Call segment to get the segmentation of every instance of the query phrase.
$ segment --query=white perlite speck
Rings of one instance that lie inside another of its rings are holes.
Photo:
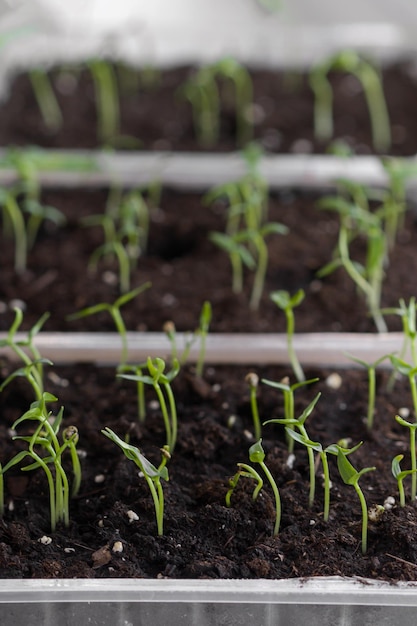
[[[113,544],[112,551],[115,553],[119,553],[123,552],[123,545],[121,541],[117,541]]]
[[[327,377],[325,382],[328,387],[334,390],[338,390],[341,387],[342,383],[342,377],[336,372],[334,372]]]
[[[48,536],[45,535],[38,539],[38,541],[43,545],[48,545],[52,543],[52,538]]]
[[[383,505],[385,510],[391,510],[395,504],[395,498],[391,496],[388,496],[384,501],[384,505]]]
[[[104,482],[105,480],[105,478],[104,474],[99,474],[94,477],[94,481],[96,484],[100,484]]]
[[[127,511],[127,516],[129,520],[129,523],[131,523],[139,520],[139,516],[132,510],[128,510],[130,511]]]

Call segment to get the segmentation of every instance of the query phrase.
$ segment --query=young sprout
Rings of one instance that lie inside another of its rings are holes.
[[[140,475],[144,477],[149,488],[153,500],[157,525],[157,531],[159,536],[163,536],[164,508],[164,496],[161,483],[161,479],[168,481],[169,479],[166,464],[170,457],[169,451],[164,448],[161,449],[162,459],[158,469],[143,455],[137,447],[127,443],[118,437],[110,428],[106,427],[101,432],[112,441],[119,446],[127,458],[133,461],[140,471]]]
[[[149,375],[137,374],[117,374],[121,378],[144,383],[152,386],[156,392],[164,423],[166,435],[166,447],[172,456],[176,443],[178,426],[177,421],[177,410],[174,395],[170,384],[179,372],[180,368],[178,360],[173,359],[172,368],[169,372],[165,372],[165,361],[157,356],[154,360],[149,356],[146,364]],[[165,395],[168,401],[168,407],[165,397]]]
[[[403,297],[399,301],[399,306],[397,307],[382,309],[382,313],[386,315],[395,314],[401,318],[404,338],[402,347],[399,355],[401,359],[404,359],[408,347],[410,348],[413,366],[417,368],[417,356],[416,339],[417,335],[416,322],[416,311],[417,307],[416,303],[416,299],[413,295],[407,305]]]
[[[206,342],[210,324],[212,317],[212,309],[210,301],[205,301],[203,304],[200,316],[199,323],[199,327],[196,332],[200,338],[200,348],[196,365],[196,374],[198,377],[202,377],[204,367],[206,351]]]
[[[314,442],[300,432],[297,432],[290,428],[286,427],[285,429],[288,436],[295,441],[304,445],[307,449],[311,449],[319,454],[323,469],[324,491],[323,521],[327,522],[328,521],[330,506],[330,484],[331,486],[327,454],[327,450],[318,442]]]
[[[243,291],[243,267],[244,265],[250,269],[255,269],[256,265],[255,261],[252,255],[245,245],[247,238],[245,231],[229,235],[225,233],[213,232],[209,235],[211,241],[222,250],[228,254],[232,268],[232,290],[235,295]]]
[[[48,76],[45,70],[37,68],[29,71],[28,75],[32,86],[33,92],[37,101],[44,123],[50,130],[55,131],[61,127],[63,122],[62,113]]]
[[[34,421],[39,423],[31,436],[14,436],[13,440],[25,441],[28,445],[28,449],[21,452],[11,459],[2,470],[3,474],[14,465],[18,464],[26,457],[31,457],[32,463],[21,468],[24,472],[40,468],[44,470],[48,482],[50,507],[51,531],[55,531],[57,524],[62,521],[65,526],[69,526],[69,485],[68,478],[62,463],[62,457],[64,452],[68,447],[71,451],[72,466],[74,475],[74,482],[73,493],[77,493],[81,480],[81,469],[75,448],[78,441],[78,430],[74,427],[68,427],[64,433],[63,443],[59,443],[58,436],[63,416],[63,406],[55,417],[46,408],[47,403],[57,401],[56,397],[44,391],[41,398],[32,403],[30,409],[14,422],[13,430],[23,423]],[[49,468],[51,464],[55,472]]]
[[[120,364],[117,369],[117,374],[126,374],[130,373],[137,377],[137,385],[136,389],[137,393],[137,402],[138,416],[139,422],[144,423],[146,418],[145,390],[145,385],[142,379],[143,374],[143,370],[146,366],[146,362],[139,364],[132,365],[126,364]]]
[[[360,207],[341,198],[336,204],[332,198],[320,203],[321,208],[337,210],[341,214],[341,219],[338,240],[337,256],[316,274],[320,277],[326,276],[342,266],[365,297],[368,309],[379,332],[386,332],[387,328],[381,312],[380,304],[382,285],[384,277],[384,269],[387,259],[387,242],[380,217]],[[350,246],[353,240],[359,235],[365,237],[366,245],[366,256],[364,265],[351,258]]]
[[[212,316],[212,310],[210,301],[205,301],[201,309],[198,328],[193,333],[189,332],[185,334],[185,345],[183,351],[179,354],[177,342],[176,329],[174,322],[170,320],[164,323],[163,329],[171,345],[171,358],[177,360],[181,366],[187,362],[191,348],[197,339],[200,338],[200,348],[197,360],[196,369],[196,376],[202,377],[206,351],[206,341]]]
[[[414,415],[417,421],[417,382],[416,384],[417,367],[414,366],[397,357],[394,355],[390,355],[391,363],[397,372],[404,376],[408,378],[412,396]]]
[[[101,59],[96,59],[89,62],[88,66],[92,76],[94,84],[97,107],[98,121],[97,133],[100,141],[104,144],[112,144],[119,135],[120,129],[120,115],[118,93],[117,78],[111,64]]]
[[[257,401],[257,390],[259,382],[259,378],[257,374],[253,372],[251,372],[246,375],[245,379],[248,384],[250,391],[250,400],[254,430],[254,438],[257,440],[261,439],[261,424],[259,416],[258,406]]]
[[[213,67],[214,74],[222,78],[231,81],[234,87],[235,95],[237,138],[239,145],[244,145],[252,139],[253,129],[250,117],[250,110],[253,100],[253,95],[252,80],[248,71],[233,58],[227,57],[216,63]]]
[[[118,188],[113,188],[109,196],[105,214],[88,216],[81,221],[86,226],[101,226],[104,234],[104,243],[94,250],[90,258],[89,267],[95,271],[99,260],[107,257],[111,260],[116,257],[119,268],[119,279],[120,289],[123,294],[129,290],[131,273],[137,267],[140,256],[145,252],[148,240],[149,222],[149,209],[140,190],[133,190],[128,194],[122,195]]]
[[[403,482],[404,478],[417,472],[417,469],[401,470],[400,463],[404,457],[402,453],[393,458],[391,467],[392,473],[397,482],[401,507],[405,507],[405,494]]]
[[[36,240],[41,226],[44,221],[48,220],[61,227],[66,221],[65,215],[60,211],[54,207],[42,203],[41,196],[41,188],[38,175],[39,169],[38,163],[39,159],[39,155],[36,151],[15,149],[10,151],[8,159],[15,168],[21,180],[15,189],[16,193],[23,193],[23,198],[21,202],[23,211],[29,215],[26,225],[27,250],[31,250]]]
[[[0,188],[0,206],[2,217],[4,231],[9,233],[14,239],[14,268],[17,273],[21,273],[25,271],[27,266],[27,238],[25,222],[22,211],[16,199],[15,195],[11,190]]]
[[[301,435],[307,440],[309,439],[306,429],[304,425],[307,419],[311,414],[321,394],[319,392],[313,400],[303,412],[298,419],[272,419],[263,423],[264,426],[273,423],[282,424],[287,427],[286,430],[288,436],[288,431],[297,428]],[[315,466],[313,449],[311,446],[307,446],[307,450],[309,465],[310,482],[309,501],[310,508],[313,504],[315,496]],[[295,438],[291,436],[290,440],[293,441]]]
[[[210,146],[218,140],[220,121],[220,96],[217,82],[219,78],[231,81],[234,87],[235,93],[236,121],[238,142],[244,144],[252,137],[252,125],[248,117],[249,111],[252,104],[252,82],[249,74],[246,69],[231,58],[226,58],[212,65],[200,68],[181,88],[180,94],[189,101],[193,109],[194,125],[199,142],[203,145]]]
[[[12,350],[26,366],[30,366],[31,370],[31,374],[35,379],[35,383],[40,392],[43,393],[43,363],[45,362],[42,358],[34,342],[35,337],[39,332],[48,318],[50,313],[44,313],[41,317],[28,332],[26,339],[16,339],[16,334],[20,327],[23,320],[23,311],[16,306],[14,309],[15,315],[14,321],[10,327],[5,338],[0,341],[0,348],[8,348]]]
[[[359,485],[359,480],[364,474],[375,470],[377,467],[370,467],[364,468],[358,472],[353,466],[347,458],[347,455],[351,453],[354,450],[346,450],[337,444],[333,444],[327,448],[327,451],[337,455],[337,463],[340,475],[344,483],[353,486],[359,498],[362,512],[362,540],[361,542],[362,554],[366,554],[367,548],[367,539],[368,513],[366,501],[363,493]]]
[[[310,85],[314,93],[315,101],[314,120],[315,136],[322,141],[329,141],[333,135],[333,125],[332,112],[333,94],[331,85],[328,79],[328,75],[330,71],[348,72],[356,77],[362,85],[368,108],[371,122],[372,130],[373,145],[378,152],[385,152],[389,150],[391,144],[390,121],[380,76],[378,71],[368,62],[363,59],[354,50],[346,50],[336,54],[329,59],[313,68],[310,73]]]
[[[194,127],[198,142],[203,146],[209,147],[215,144],[218,138],[219,131],[220,104],[218,91],[212,71],[208,68],[202,68],[191,76],[183,86],[179,89],[179,94],[189,102],[192,108]]]
[[[389,180],[389,185],[383,196],[382,206],[380,210],[384,220],[388,245],[388,249],[392,250],[395,244],[399,229],[403,227],[404,217],[406,210],[406,184],[409,179],[416,174],[416,165],[404,159],[390,157],[381,159],[382,164]]]
[[[262,383],[263,383],[274,388],[280,389],[283,393],[284,397],[284,418],[291,421],[295,419],[294,408],[294,393],[297,389],[308,385],[318,381],[320,379],[316,378],[310,379],[295,383],[291,385],[288,377],[285,377],[279,382],[266,379],[262,379]],[[290,438],[288,441],[288,449],[290,453],[293,451],[293,442]]]
[[[105,311],[109,313],[115,325],[116,329],[120,336],[122,345],[120,363],[121,366],[127,364],[128,353],[127,330],[122,316],[120,311],[121,307],[129,302],[152,285],[150,282],[146,282],[139,287],[117,298],[113,304],[102,303],[85,308],[66,317],[69,320],[73,320],[93,315]]]
[[[243,477],[254,479],[256,483],[252,496],[252,498],[255,502],[263,486],[263,481],[258,472],[252,467],[247,464],[243,463],[238,463],[237,465],[239,469],[235,474],[229,481],[229,489],[226,494],[225,498],[226,506],[230,508],[231,502],[231,497],[238,483],[240,478]]]
[[[273,532],[274,536],[278,535],[280,526],[281,516],[281,503],[279,491],[276,483],[270,471],[264,461],[265,457],[265,453],[262,446],[262,438],[250,447],[249,452],[249,458],[251,462],[259,464],[266,476],[268,481],[270,484],[274,494],[275,502],[276,517]]]
[[[390,354],[383,355],[383,356],[371,363],[370,363],[347,353],[345,354],[353,361],[366,368],[368,375],[368,403],[366,423],[368,432],[372,430],[375,412],[376,386],[376,369],[385,359],[390,358]]]
[[[417,463],[416,456],[417,458],[416,447],[416,436],[417,422],[411,423],[405,420],[398,415],[395,415],[395,420],[401,425],[409,429],[410,451],[410,462],[411,469],[409,473],[411,474],[411,501],[414,502],[416,498],[417,492]]]
[[[293,346],[293,339],[295,328],[295,319],[293,309],[303,301],[305,295],[304,290],[300,289],[291,297],[288,291],[280,290],[270,293],[271,300],[285,313],[287,325],[286,331],[287,339],[287,348],[290,361],[296,379],[300,382],[305,381],[305,376]]]

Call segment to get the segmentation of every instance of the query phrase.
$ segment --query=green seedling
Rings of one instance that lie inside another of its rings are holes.
[[[16,378],[20,377],[25,378],[32,388],[35,396],[39,401],[43,395],[43,391],[39,379],[39,366],[52,365],[52,362],[46,359],[40,359],[28,363],[12,372],[2,383],[0,386],[0,392],[2,392],[7,385]]]
[[[138,416],[139,422],[144,423],[146,418],[145,390],[145,385],[143,381],[142,382],[143,371],[146,366],[146,363],[142,363],[136,365],[122,364],[118,366],[117,370],[117,374],[133,374],[137,379],[137,385],[136,389],[137,393],[137,402]]]
[[[62,125],[63,120],[62,113],[49,78],[45,70],[37,68],[39,69],[30,70],[28,74],[34,94],[45,124],[51,131],[57,131]]]
[[[245,245],[247,238],[245,232],[239,232],[233,235],[229,235],[225,233],[215,232],[211,232],[209,238],[215,245],[228,254],[232,269],[232,290],[234,294],[240,294],[243,290],[243,265],[251,269],[255,269],[256,265],[255,261],[252,255]]]
[[[41,196],[41,187],[38,175],[39,169],[37,165],[36,151],[14,149],[9,152],[8,158],[15,168],[20,180],[19,184],[15,188],[16,193],[23,193],[23,198],[21,202],[23,211],[29,216],[26,223],[27,243],[27,248],[30,250],[33,246],[37,238],[40,229],[43,223],[47,220],[58,226],[64,225],[66,221],[64,214],[54,207],[42,203]]]
[[[346,353],[349,359],[366,368],[368,375],[368,402],[366,422],[368,432],[372,431],[375,413],[376,385],[376,369],[383,361],[392,356],[391,354],[384,355],[372,363],[367,362],[350,354]]]
[[[209,330],[210,323],[212,318],[212,309],[211,304],[208,300],[203,303],[199,321],[199,326],[196,332],[200,339],[200,347],[196,365],[196,375],[202,378],[204,366],[206,354],[206,345],[207,337]]]
[[[397,482],[401,507],[405,507],[405,492],[403,482],[407,476],[415,474],[417,471],[417,469],[401,470],[400,463],[404,457],[402,453],[393,458],[391,467],[392,473]]]
[[[4,232],[14,238],[14,268],[17,273],[21,273],[25,271],[27,266],[27,241],[26,226],[23,214],[15,195],[11,190],[0,188],[0,207],[2,218]]]
[[[224,199],[228,206],[225,230],[227,235],[232,236],[243,230],[257,230],[267,221],[268,209],[268,185],[265,179],[259,172],[259,167],[262,151],[256,143],[250,142],[241,153],[246,166],[247,171],[245,175],[239,179],[215,187],[205,194],[202,202],[206,205]]]
[[[178,92],[180,96],[188,101],[192,108],[194,128],[198,142],[203,146],[209,147],[215,144],[218,138],[219,132],[220,104],[218,91],[212,71],[208,68],[202,68],[191,76]]]
[[[252,125],[248,117],[252,101],[252,82],[249,74],[246,69],[231,58],[226,58],[212,65],[200,68],[182,87],[179,92],[182,97],[188,100],[192,107],[195,131],[199,142],[205,146],[212,146],[218,140],[220,121],[220,96],[218,84],[218,79],[230,81],[234,87],[235,97],[237,140],[241,145],[250,140],[252,133]]]
[[[404,225],[404,218],[406,211],[406,185],[408,180],[416,174],[417,169],[415,164],[405,159],[389,157],[391,158],[383,158],[381,161],[389,181],[388,187],[383,195],[382,204],[380,211],[383,216],[389,251],[393,249],[397,239],[397,235],[399,231]]]
[[[171,358],[177,360],[181,366],[187,362],[191,349],[196,340],[200,337],[200,347],[196,365],[196,375],[201,377],[203,373],[206,353],[206,341],[212,316],[212,309],[210,301],[205,301],[201,309],[198,328],[193,332],[186,333],[185,338],[185,345],[180,355],[178,349],[176,331],[174,322],[170,320],[164,324],[163,329],[171,345]]]
[[[296,428],[305,439],[309,441],[309,438],[304,424],[313,411],[318,400],[321,394],[319,392],[313,400],[303,412],[298,419],[272,419],[263,423],[264,426],[272,423],[277,424],[281,424],[287,427],[286,429],[287,435],[289,430]],[[307,446],[307,450],[309,465],[310,480],[309,503],[310,508],[313,504],[315,496],[315,466],[313,448]],[[293,442],[294,436],[289,439]]]
[[[397,307],[382,309],[382,313],[386,315],[396,314],[401,318],[403,331],[403,344],[399,354],[400,359],[404,359],[408,347],[410,348],[413,366],[417,368],[417,354],[416,339],[417,335],[416,322],[416,312],[417,308],[416,299],[414,296],[410,298],[408,306],[402,297],[399,301],[399,306]]]
[[[280,223],[273,222],[262,225],[262,227],[256,230],[247,230],[247,239],[256,251],[256,269],[250,302],[250,308],[253,310],[258,310],[261,298],[263,293],[266,274],[268,266],[268,248],[265,241],[266,237],[271,234],[277,234],[284,235],[289,232],[287,227]]]
[[[119,101],[117,79],[111,64],[101,59],[96,59],[88,62],[88,67],[91,73],[93,79],[94,85],[98,119],[97,126],[97,132],[99,140],[105,145],[113,143],[120,133],[120,118]]]
[[[295,441],[304,445],[307,449],[311,449],[319,454],[323,469],[324,489],[323,521],[327,522],[329,517],[330,505],[330,476],[327,455],[327,449],[322,446],[319,442],[314,442],[300,432],[297,432],[290,428],[286,427],[286,434]]]
[[[246,375],[245,380],[248,384],[250,392],[250,400],[252,416],[254,431],[254,438],[257,440],[261,439],[262,434],[257,399],[257,391],[259,382],[259,378],[257,374],[253,372],[251,372]]]
[[[26,338],[18,338],[16,335],[23,321],[23,311],[16,306],[14,309],[15,314],[15,318],[7,333],[5,338],[0,340],[0,348],[8,348],[14,352],[25,366],[30,367],[30,375],[34,377],[36,386],[42,394],[44,390],[43,379],[43,363],[45,362],[35,344],[35,338],[42,328],[49,316],[49,313],[45,313],[41,317],[27,333]]]
[[[413,407],[415,419],[417,420],[417,385],[416,381],[417,369],[413,364],[410,364],[405,361],[394,355],[390,355],[391,363],[396,371],[400,374],[407,377],[410,386],[412,397]]]
[[[78,430],[74,427],[69,427],[64,431],[63,442],[59,443],[58,434],[62,422],[63,412],[63,406],[55,417],[47,409],[47,403],[57,401],[56,397],[44,391],[41,398],[32,403],[30,409],[14,422],[12,428],[14,429],[24,423],[33,422],[38,422],[38,425],[30,436],[16,436],[12,439],[28,443],[28,449],[21,452],[11,459],[2,470],[3,474],[13,466],[20,463],[24,458],[29,457],[33,462],[21,468],[24,472],[42,468],[48,480],[50,509],[51,529],[53,533],[58,523],[63,522],[65,526],[69,527],[69,485],[68,478],[62,463],[62,457],[65,450],[69,448],[71,452],[72,466],[74,477],[73,493],[77,493],[81,482],[81,469],[75,448],[78,441]],[[54,473],[49,467],[53,467]]]
[[[345,271],[365,297],[369,312],[373,319],[378,332],[386,332],[387,328],[381,312],[380,306],[382,285],[385,273],[384,268],[387,258],[387,241],[381,220],[375,213],[371,213],[352,203],[340,198],[336,203],[331,199],[327,202],[320,202],[321,208],[337,210],[341,216],[341,221],[339,230],[337,256],[316,274],[320,277],[326,276],[342,266]],[[366,259],[363,265],[351,258],[350,244],[359,235],[364,236],[366,241]]]
[[[252,80],[248,71],[233,58],[228,57],[221,60],[212,66],[212,70],[217,77],[230,81],[233,85],[235,93],[236,121],[236,131],[238,144],[242,146],[252,139],[253,131],[253,127],[250,118],[250,110],[253,100],[253,93]]]
[[[293,344],[293,340],[295,329],[295,323],[294,308],[302,302],[305,296],[305,292],[301,289],[291,296],[288,291],[278,290],[270,293],[271,300],[285,313],[287,325],[286,329],[287,345],[288,354],[293,371],[296,378],[299,382],[305,381],[305,376],[302,368],[295,351]]]
[[[164,448],[161,449],[162,459],[158,469],[143,455],[137,447],[127,443],[118,437],[110,428],[106,427],[101,432],[112,441],[119,446],[127,458],[135,463],[148,486],[153,500],[157,525],[157,531],[159,536],[163,536],[164,510],[164,496],[161,483],[161,479],[167,481],[169,480],[168,472],[166,464],[170,457],[169,451]]]
[[[229,489],[226,494],[225,498],[226,506],[230,508],[231,502],[231,497],[241,477],[244,477],[254,479],[256,483],[252,496],[252,498],[255,502],[263,486],[263,481],[261,477],[257,471],[252,467],[247,464],[243,463],[238,463],[237,465],[239,469],[235,474],[229,481]]]
[[[147,282],[138,287],[117,298],[113,304],[102,303],[85,308],[66,317],[68,321],[78,319],[103,312],[108,312],[110,315],[120,336],[122,345],[121,351],[120,364],[122,366],[127,364],[128,354],[127,330],[122,316],[120,311],[121,307],[125,305],[151,286],[151,282]]]
[[[295,420],[294,407],[294,393],[297,389],[308,385],[318,381],[320,379],[316,378],[310,379],[295,383],[291,385],[288,377],[284,377],[282,381],[278,382],[266,379],[262,379],[262,383],[274,388],[279,389],[283,392],[284,400],[284,419],[289,420]],[[293,442],[290,438],[288,441],[288,450],[290,454],[293,450]]]
[[[270,484],[274,494],[276,516],[273,533],[274,536],[278,535],[281,521],[281,503],[279,491],[276,483],[270,471],[264,461],[265,457],[265,453],[262,446],[262,438],[250,447],[249,452],[249,458],[251,462],[259,464],[266,476],[268,481]]]
[[[411,501],[414,502],[416,498],[417,492],[417,471],[416,436],[417,422],[411,423],[405,420],[398,415],[396,415],[395,420],[401,425],[409,429],[409,434],[410,447],[411,487]]]
[[[328,77],[329,71],[346,72],[355,76],[361,84],[366,99],[370,117],[372,130],[373,145],[378,152],[385,152],[389,150],[391,144],[390,121],[380,75],[373,65],[361,58],[359,54],[350,49],[340,52],[314,67],[310,73],[310,85],[314,93],[315,100],[314,117],[315,136],[322,141],[329,141],[333,135],[333,92]]]
[[[81,221],[86,226],[99,226],[103,229],[104,237],[104,243],[94,250],[90,258],[89,267],[95,271],[100,258],[107,258],[111,260],[116,257],[119,268],[119,281],[121,293],[126,293],[130,288],[130,279],[132,271],[137,268],[139,258],[146,250],[148,241],[149,223],[149,208],[140,190],[134,190],[123,196],[118,188],[114,188],[109,196],[105,214],[88,216]]]
[[[155,359],[148,357],[146,365],[148,371],[148,375],[138,374],[118,374],[119,378],[140,382],[146,385],[151,385],[156,392],[164,423],[166,435],[166,447],[172,456],[176,445],[178,425],[177,422],[177,412],[174,394],[171,387],[171,383],[179,372],[180,368],[179,362],[174,359],[172,364],[172,368],[169,372],[165,372],[165,361],[157,356]],[[168,406],[165,397],[165,395],[168,401]]]
[[[367,548],[368,511],[365,497],[359,485],[359,480],[364,474],[375,470],[377,467],[370,467],[364,468],[358,472],[353,466],[347,458],[347,454],[351,453],[354,450],[349,450],[347,451],[337,444],[327,447],[327,451],[337,455],[337,463],[340,475],[344,483],[353,486],[359,498],[362,512],[362,537],[361,544],[362,554],[366,554]]]

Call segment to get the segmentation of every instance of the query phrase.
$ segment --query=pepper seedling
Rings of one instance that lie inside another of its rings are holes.
[[[78,441],[78,430],[74,427],[68,427],[64,432],[62,445],[57,439],[63,416],[63,406],[55,417],[46,408],[47,403],[56,401],[58,399],[48,392],[44,392],[39,399],[32,403],[30,409],[13,423],[13,430],[23,423],[34,421],[39,423],[31,436],[14,436],[13,440],[25,441],[28,445],[28,449],[20,452],[7,463],[2,469],[2,474],[29,456],[32,460],[31,464],[22,467],[22,471],[29,471],[41,468],[45,473],[48,483],[50,508],[51,530],[55,531],[57,524],[62,521],[65,526],[69,526],[69,485],[68,478],[62,463],[62,455],[66,449],[70,448],[74,477],[73,494],[77,493],[81,482],[81,468],[75,448]],[[43,457],[37,452],[36,447],[47,453]],[[55,470],[53,474],[50,468],[51,464]]]
[[[123,318],[120,311],[121,307],[129,302],[152,285],[149,281],[117,298],[113,304],[105,303],[101,303],[83,309],[67,316],[66,320],[73,320],[104,312],[108,312],[110,315],[120,336],[122,345],[120,363],[121,367],[122,366],[127,364],[128,351],[127,332]]]
[[[17,340],[16,335],[23,321],[23,311],[16,306],[14,309],[15,314],[15,318],[9,329],[5,338],[0,341],[0,348],[9,348],[18,356],[25,366],[31,366],[31,375],[35,377],[35,382],[41,393],[43,392],[43,365],[45,361],[42,359],[41,355],[34,342],[36,336],[40,331],[50,314],[45,312],[41,317],[28,332],[26,338]]]
[[[137,374],[118,374],[118,377],[125,379],[143,383],[152,386],[156,392],[164,423],[166,435],[166,446],[171,455],[173,454],[176,443],[178,426],[177,421],[177,412],[174,394],[171,387],[171,383],[180,371],[180,366],[178,360],[174,359],[172,363],[172,368],[169,372],[165,372],[165,361],[157,356],[154,360],[149,356],[146,363],[149,375]],[[164,395],[164,391],[168,401],[168,406]]]
[[[257,399],[257,391],[259,382],[259,378],[257,374],[253,372],[251,372],[246,375],[245,380],[248,384],[250,392],[250,402],[251,406],[252,418],[254,429],[254,438],[257,440],[261,439],[261,424],[259,414]]]
[[[417,469],[401,470],[400,463],[404,457],[402,453],[393,458],[391,466],[392,473],[397,482],[401,507],[405,507],[405,492],[403,482],[405,477],[415,474],[417,471]]]
[[[395,415],[395,420],[401,425],[408,428],[409,432],[411,468],[410,475],[411,473],[411,499],[413,503],[416,499],[417,491],[417,461],[416,442],[416,438],[417,422],[411,423],[405,420],[398,415]]]
[[[381,79],[378,70],[353,50],[344,50],[313,67],[310,73],[309,81],[315,97],[314,120],[315,135],[319,140],[328,141],[333,137],[333,122],[332,115],[333,93],[328,77],[329,72],[334,71],[350,73],[356,77],[361,84],[366,100],[371,121],[373,145],[378,152],[385,152],[389,150],[391,143],[390,121]]]
[[[270,293],[270,298],[285,314],[287,324],[286,328],[287,346],[288,354],[293,371],[296,378],[299,382],[305,381],[305,376],[302,368],[295,351],[293,344],[293,340],[295,329],[295,323],[294,308],[299,305],[304,300],[305,294],[304,290],[299,289],[295,294],[291,296],[288,291],[282,290],[278,290]]]
[[[375,411],[376,387],[376,369],[383,361],[392,356],[391,354],[384,355],[378,359],[371,363],[365,361],[348,353],[345,353],[348,358],[366,368],[368,375],[368,404],[366,422],[368,432],[371,432],[373,426]]]
[[[262,379],[262,383],[263,383],[274,388],[280,389],[283,393],[284,399],[284,418],[287,420],[294,420],[295,416],[294,411],[294,393],[297,389],[308,385],[318,381],[320,379],[315,378],[295,383],[291,385],[288,377],[285,377],[279,382],[266,379]],[[289,445],[288,448],[290,453],[292,452],[293,448],[292,440],[288,440]]]
[[[279,491],[276,483],[269,469],[264,461],[265,457],[265,453],[262,444],[262,438],[250,447],[249,452],[249,458],[251,462],[259,464],[265,474],[274,494],[276,515],[273,533],[274,536],[278,535],[281,521],[281,503]]]
[[[143,455],[137,447],[127,443],[118,437],[115,432],[108,427],[100,431],[112,441],[119,446],[125,455],[129,460],[133,461],[140,471],[140,476],[143,476],[149,488],[153,500],[157,525],[157,531],[159,536],[163,536],[164,510],[164,495],[161,483],[161,479],[167,481],[169,480],[168,471],[166,464],[170,457],[169,451],[164,448],[161,449],[162,459],[158,469]]]
[[[239,469],[231,479],[229,479],[229,489],[226,494],[225,498],[226,506],[230,508],[231,502],[231,497],[241,477],[244,477],[253,479],[257,482],[253,491],[252,498],[255,502],[263,486],[263,481],[260,475],[254,468],[247,464],[243,463],[236,463]]]
[[[263,423],[264,426],[272,423],[281,424],[287,427],[286,432],[295,428],[308,440],[309,438],[304,424],[314,409],[316,404],[320,397],[321,393],[318,393],[316,396],[304,411],[298,419],[272,419]],[[307,446],[307,450],[309,465],[310,482],[309,503],[310,508],[313,504],[315,495],[315,467],[313,449]],[[291,437],[290,440],[293,441],[295,437]]]
[[[347,458],[348,455],[360,446],[356,446],[354,449],[346,450],[337,444],[333,444],[327,448],[327,452],[337,455],[337,463],[340,475],[344,483],[353,486],[359,498],[362,512],[362,537],[361,544],[362,554],[366,554],[367,548],[368,513],[368,511],[365,497],[359,485],[360,478],[366,473],[376,470],[376,467],[370,467],[364,468],[358,472],[353,466]]]
[[[62,126],[63,118],[61,109],[59,105],[49,78],[45,70],[38,68],[29,71],[28,75],[32,88],[35,97],[45,125],[52,131],[56,131]]]

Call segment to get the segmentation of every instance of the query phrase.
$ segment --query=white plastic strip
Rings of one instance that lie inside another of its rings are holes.
[[[194,190],[204,190],[212,186],[238,179],[247,171],[245,162],[240,153],[124,152],[109,153],[104,151],[45,150],[38,153],[38,177],[43,187],[94,187],[116,183],[129,187],[135,187],[156,180],[165,186]],[[387,176],[379,158],[371,156],[354,156],[346,158],[329,155],[266,155],[260,160],[259,169],[272,190],[285,187],[320,188],[332,186],[338,178],[344,177],[357,182],[382,187],[387,184]],[[18,175],[14,169],[0,164],[0,185],[7,185],[18,181]],[[415,169],[415,173],[408,181],[408,189],[417,189],[417,158],[413,157],[403,160]],[[66,156],[74,163],[78,159],[86,165],[85,169],[73,167],[65,172],[64,166]],[[7,155],[7,150],[0,150],[0,163]],[[57,162],[52,170],[46,163],[51,164],[55,155]],[[58,169],[60,162],[63,169]]]
[[[346,356],[347,352],[367,362],[373,362],[386,354],[400,351],[403,337],[402,333],[361,334],[357,333],[312,333],[294,335],[293,345],[302,364],[306,366],[314,366],[355,367],[354,363]],[[286,334],[219,334],[211,333],[207,338],[205,363],[210,364],[289,364]],[[35,343],[42,356],[57,364],[84,362],[94,362],[100,365],[116,365],[120,362],[121,348],[121,337],[115,333],[44,333],[37,334]],[[139,333],[129,332],[127,336],[128,342],[128,362],[133,363],[143,362],[148,356],[166,358],[171,354],[170,343],[164,333]],[[197,342],[191,349],[189,360],[194,363],[198,357],[200,347]],[[185,335],[177,332],[178,347],[185,345]],[[2,349],[0,353],[14,359],[14,355],[10,350]],[[16,334],[17,340],[25,339],[25,334]],[[5,333],[0,333],[0,341],[6,337]]]

